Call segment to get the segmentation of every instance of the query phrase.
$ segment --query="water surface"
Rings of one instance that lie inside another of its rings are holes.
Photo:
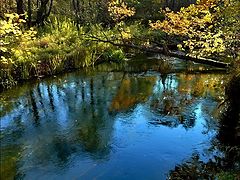
[[[181,71],[162,73],[157,72],[154,68],[150,69],[144,65],[146,69],[140,72],[128,71],[107,72],[104,65],[94,72],[80,72],[70,73],[34,83],[28,83],[5,92],[1,94],[0,120],[1,124],[1,178],[6,179],[131,179],[166,179],[170,170],[174,169],[175,165],[185,161],[194,154],[198,154],[203,161],[207,161],[214,153],[209,154],[205,152],[211,145],[211,140],[216,134],[217,118],[218,110],[217,106],[223,97],[224,74],[202,73],[188,73]]]

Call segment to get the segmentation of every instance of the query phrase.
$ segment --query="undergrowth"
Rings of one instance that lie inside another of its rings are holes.
[[[18,14],[7,14],[4,20],[0,20],[1,27],[0,28],[0,34],[1,40],[0,45],[0,66],[1,70],[0,75],[0,89],[4,89],[9,88],[16,84],[20,81],[43,76],[56,74],[64,71],[68,71],[72,69],[81,68],[92,66],[98,61],[102,59],[109,61],[121,61],[125,59],[125,53],[122,49],[105,42],[97,40],[100,39],[113,38],[117,42],[120,38],[120,32],[116,29],[105,29],[100,25],[96,24],[89,27],[79,27],[70,19],[65,18],[60,20],[56,18],[52,19],[51,22],[42,28],[34,29],[35,28],[27,29],[26,30],[24,25],[25,21],[19,18]],[[124,38],[129,38],[131,32],[128,28]]]

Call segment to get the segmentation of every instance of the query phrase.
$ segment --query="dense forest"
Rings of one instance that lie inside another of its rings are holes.
[[[193,153],[188,161],[175,165],[168,175],[168,179],[239,179],[240,151],[240,37],[240,0],[234,0],[0,0],[0,94],[0,121],[14,118],[21,129],[13,128],[14,133],[8,129],[0,128],[1,132],[0,137],[1,141],[8,145],[1,147],[1,166],[0,177],[8,179],[26,176],[13,171],[22,165],[17,164],[20,158],[17,148],[13,149],[8,143],[28,132],[51,137],[48,143],[44,138],[40,144],[36,143],[36,147],[40,146],[39,151],[33,149],[34,159],[25,168],[30,168],[32,163],[42,158],[41,164],[48,164],[48,155],[58,153],[52,164],[64,164],[72,154],[77,152],[86,153],[94,160],[94,168],[102,155],[109,160],[111,150],[110,145],[110,134],[124,123],[137,104],[149,104],[149,109],[143,106],[145,119],[160,115],[158,120],[152,121],[145,128],[163,126],[171,129],[182,127],[188,132],[197,125],[197,120],[205,119],[208,133],[214,131],[217,135],[212,138],[210,150],[213,155],[211,161],[202,161],[200,155]],[[32,119],[33,127],[39,128],[41,120],[49,120],[46,124],[57,129],[47,133],[41,129],[36,132],[21,122],[25,121],[20,119]],[[188,63],[184,64],[184,70],[174,69],[173,59],[182,62],[190,62],[199,65],[198,69],[188,69]],[[59,134],[60,125],[50,120],[59,119],[69,115],[69,126]],[[94,67],[105,68],[105,63],[114,70],[102,75],[95,74]],[[51,153],[46,151],[45,144],[49,143],[52,138]],[[118,120],[122,118],[122,122],[114,126],[110,118]],[[211,122],[216,117],[218,125],[215,130]],[[140,59],[141,55],[149,57],[143,61]],[[126,135],[126,142],[134,143]],[[151,59],[153,54],[157,59],[157,63]],[[77,116],[86,118],[79,122]],[[128,67],[132,71],[133,75],[127,72]],[[116,136],[125,133],[122,129]],[[73,78],[68,72],[76,73]],[[151,71],[159,73],[152,76]],[[123,119],[122,112],[127,112]],[[131,126],[129,121],[126,130]],[[147,169],[155,169],[151,165]],[[56,78],[50,81],[46,78]],[[149,68],[152,62],[154,67]],[[107,126],[107,130],[101,128]],[[22,144],[20,149],[25,148]],[[29,113],[24,114],[24,110]],[[147,73],[150,68],[151,72]]]

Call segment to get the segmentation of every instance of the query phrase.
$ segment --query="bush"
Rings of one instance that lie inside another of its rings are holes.
[[[108,61],[112,61],[119,62],[123,61],[126,57],[125,58],[125,53],[120,49],[110,49],[103,54],[103,58]]]
[[[0,21],[0,66],[1,70],[0,75],[0,88],[2,87],[6,88],[10,87],[15,84],[16,84],[16,80],[12,75],[17,72],[15,72],[15,67],[19,66],[18,65],[18,64],[22,64],[26,61],[26,57],[31,55],[30,49],[31,45],[30,47],[31,42],[35,39],[36,33],[36,31],[32,28],[28,30],[25,30],[23,25],[26,21],[22,19],[21,20],[18,14],[5,14],[5,19],[1,20]],[[21,68],[24,70],[27,68]]]

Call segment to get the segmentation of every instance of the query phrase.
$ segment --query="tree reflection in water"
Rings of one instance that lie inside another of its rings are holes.
[[[155,90],[150,103],[151,110],[160,115],[157,119],[150,122],[151,124],[160,125],[165,125],[171,127],[176,127],[181,123],[186,129],[194,127],[196,118],[196,113],[199,108],[199,104],[204,103],[200,98],[206,97],[210,97],[219,100],[222,98],[223,94],[216,90],[221,87],[221,82],[218,82],[218,79],[209,75],[200,75],[196,76],[195,74],[179,74],[179,76],[172,75],[164,76],[160,76],[160,77],[155,86]],[[208,109],[210,114],[214,110]],[[201,108],[205,108],[202,105]]]
[[[169,175],[169,179],[214,179],[217,177],[220,179],[240,179],[240,100],[240,75],[232,78],[226,88],[226,97],[225,110],[220,116],[219,127],[217,135],[212,140],[212,146],[206,151],[209,153],[213,153],[217,151],[222,155],[220,156],[214,156],[206,162],[205,162],[200,159],[198,154],[193,155],[191,159],[184,163],[176,166],[175,169],[170,171]]]
[[[125,77],[122,79],[121,84],[118,90],[116,95],[113,99],[111,105],[109,109],[112,113],[112,111],[117,111],[117,112],[131,109],[133,106],[147,101],[149,97],[152,93],[153,87],[156,80],[156,77],[152,76],[152,77]]]
[[[123,114],[127,115],[136,109],[140,105],[151,115],[146,117],[146,129],[140,129],[148,131],[149,124],[154,127],[163,126],[172,128],[182,126],[186,129],[194,128],[196,122],[197,114],[200,108],[205,105],[200,98],[209,97],[217,98],[222,95],[216,91],[220,84],[219,79],[208,75],[182,74],[170,74],[148,73],[139,75],[134,73],[113,73],[105,73],[82,75],[67,75],[50,80],[46,80],[33,86],[16,89],[16,92],[21,92],[14,102],[7,105],[3,108],[4,112],[0,114],[5,124],[1,131],[1,149],[4,153],[4,158],[1,158],[1,164],[5,172],[10,172],[5,175],[13,179],[31,175],[31,172],[36,173],[49,169],[55,172],[57,168],[70,168],[71,160],[77,157],[80,162],[85,158],[89,158],[95,163],[99,161],[111,161],[112,141],[115,141],[113,133],[116,127],[114,125],[119,122],[115,119],[117,115]],[[205,114],[209,114],[213,111],[209,109]],[[209,86],[214,83],[217,86]],[[200,92],[199,88],[203,88]]]
[[[9,127],[1,129],[1,179],[11,179],[23,177],[22,171],[31,171],[32,169],[42,165],[48,166],[52,163],[58,166],[66,166],[71,158],[73,156],[82,152],[87,153],[94,159],[106,159],[111,149],[109,142],[111,137],[113,122],[110,114],[107,113],[108,111],[109,100],[113,98],[113,89],[118,86],[122,73],[116,73],[106,82],[102,76],[76,78],[66,77],[60,78],[52,82],[47,81],[40,83],[35,86],[24,89],[26,95],[21,98],[16,98],[16,102],[9,104],[8,108],[4,107],[2,109],[7,111],[1,114],[1,123],[5,121],[9,121]]]

